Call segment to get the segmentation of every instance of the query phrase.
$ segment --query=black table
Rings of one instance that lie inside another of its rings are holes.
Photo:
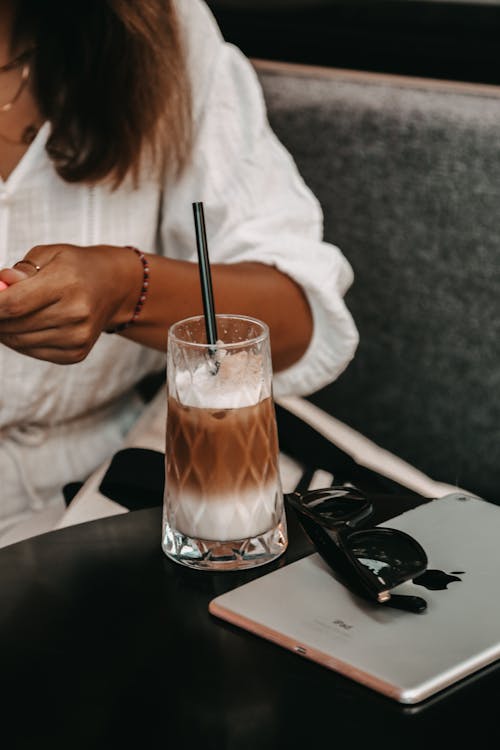
[[[209,600],[222,592],[306,554],[310,548],[293,518],[289,518],[290,548],[280,560],[251,572],[215,574],[189,570],[167,560],[160,548],[161,510],[153,508],[88,523],[40,536],[0,550],[0,664],[2,688],[0,737],[4,748],[64,748],[129,747],[244,749],[311,747],[321,738],[330,738],[327,746],[362,748],[411,747],[432,742],[436,735],[447,738],[443,747],[451,747],[473,729],[488,740],[488,747],[499,736],[497,710],[500,700],[500,667],[493,666],[419,706],[405,707],[335,673],[211,616],[207,610]],[[378,521],[393,514],[397,505],[380,504]]]

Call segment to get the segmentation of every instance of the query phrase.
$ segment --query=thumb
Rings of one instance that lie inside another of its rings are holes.
[[[23,280],[27,279],[31,274],[25,272],[17,269],[7,268],[0,271],[0,281],[2,281],[8,286],[9,286]]]

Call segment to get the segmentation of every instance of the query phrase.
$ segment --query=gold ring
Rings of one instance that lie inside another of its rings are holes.
[[[41,267],[37,264],[29,259],[22,259],[14,264],[14,268],[18,265],[23,263],[31,265],[35,270],[37,272],[41,271]]]

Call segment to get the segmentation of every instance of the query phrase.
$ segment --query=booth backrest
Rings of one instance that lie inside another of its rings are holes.
[[[355,281],[346,299],[362,337],[355,359],[336,382],[311,397],[313,402],[438,480],[459,485],[493,500],[500,500],[500,88],[255,61],[273,129],[294,157],[299,169],[324,208],[325,239],[339,246],[354,268]]]

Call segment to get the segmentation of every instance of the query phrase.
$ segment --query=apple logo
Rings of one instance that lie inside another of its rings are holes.
[[[442,590],[447,589],[449,583],[463,580],[457,576],[459,575],[463,575],[465,571],[453,571],[449,574],[443,571],[434,569],[428,569],[425,572],[413,579],[413,583],[429,590]]]

